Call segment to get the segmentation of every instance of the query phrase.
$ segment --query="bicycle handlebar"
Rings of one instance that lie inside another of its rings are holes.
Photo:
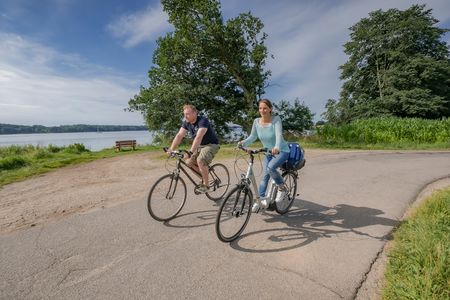
[[[241,145],[238,145],[237,148],[246,152],[250,154],[255,154],[259,153],[264,152],[268,153],[269,150],[266,148],[261,148],[253,150],[245,147]]]
[[[190,152],[184,149],[176,150],[167,151],[170,149],[167,147],[163,147],[163,151],[170,154],[171,157],[183,158],[184,157],[184,153],[188,153],[186,154],[190,155]]]

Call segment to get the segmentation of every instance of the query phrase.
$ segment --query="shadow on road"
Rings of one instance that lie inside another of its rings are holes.
[[[217,210],[205,210],[201,211],[197,211],[181,214],[175,218],[169,221],[162,223],[168,227],[181,228],[191,228],[207,226],[215,224],[217,214]]]
[[[349,240],[374,239],[384,241],[389,239],[391,230],[399,221],[383,217],[384,212],[382,210],[366,207],[358,207],[345,204],[340,204],[333,207],[329,207],[317,204],[306,200],[297,199],[289,212],[284,215],[279,215],[275,212],[268,212],[264,214],[265,222],[285,225],[278,228],[265,229],[246,233],[230,244],[232,248],[242,251],[259,253],[284,251],[304,246],[321,238],[329,238],[336,237]],[[380,229],[379,225],[390,227]]]

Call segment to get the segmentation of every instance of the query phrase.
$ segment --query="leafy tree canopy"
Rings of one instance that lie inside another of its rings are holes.
[[[220,10],[220,2],[216,0],[162,0],[163,9],[169,16],[169,21],[176,29],[157,40],[157,48],[153,55],[153,66],[149,72],[149,88],[141,87],[139,94],[129,101],[129,109],[142,112],[150,129],[170,135],[177,131],[180,125],[182,104],[191,103],[212,120],[218,133],[222,134],[228,131],[227,123],[243,124],[245,128],[249,128],[253,118],[257,112],[257,99],[263,94],[270,72],[264,70],[267,54],[267,49],[264,43],[267,36],[261,32],[264,23],[249,13],[244,13],[225,22]]]
[[[344,45],[346,54],[350,56],[348,60],[341,68],[341,79],[345,81],[341,90],[341,96],[339,101],[329,100],[326,107],[327,111],[323,115],[328,121],[336,123],[345,123],[355,119],[389,115],[403,117],[437,118],[450,116],[450,69],[449,50],[447,45],[440,37],[449,30],[439,28],[434,25],[439,21],[432,17],[431,10],[425,9],[425,5],[414,5],[406,10],[390,9],[386,11],[378,10],[370,13],[368,18],[362,19],[351,28],[351,40]]]
[[[277,114],[281,117],[283,124],[283,129],[296,136],[300,135],[304,130],[311,129],[313,126],[313,118],[314,114],[310,110],[304,103],[300,103],[300,99],[295,99],[293,104],[285,100],[280,101],[278,104],[274,104]]]

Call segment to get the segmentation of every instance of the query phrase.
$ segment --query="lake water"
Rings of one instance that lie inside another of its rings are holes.
[[[22,134],[0,135],[0,147],[3,147],[13,145],[22,145],[47,146],[50,144],[58,146],[66,146],[70,144],[78,143],[83,144],[92,151],[98,151],[105,148],[110,148],[115,146],[115,141],[120,140],[136,140],[137,144],[145,145],[151,143],[153,139],[153,134],[148,131],[117,131],[115,132],[87,132],[65,133],[26,134]]]

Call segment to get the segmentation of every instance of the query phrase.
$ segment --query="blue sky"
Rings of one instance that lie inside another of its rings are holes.
[[[139,90],[139,85],[148,86],[147,72],[150,68],[156,39],[173,29],[162,9],[159,1],[147,0],[0,0],[0,123],[32,125],[37,124],[51,126],[66,124],[107,124],[140,125],[144,123],[140,113],[126,112],[127,103]],[[267,66],[273,73],[265,96],[274,100],[293,100],[299,97],[316,115],[314,120],[318,121],[328,98],[338,99],[341,84],[338,67],[347,61],[342,45],[349,40],[348,28],[375,10],[393,8],[406,9],[412,5],[425,3],[427,8],[433,9],[433,16],[440,20],[439,27],[450,28],[450,0],[434,0],[425,2],[385,0],[277,0],[222,0],[222,10],[225,17],[229,18],[248,11],[262,20],[265,25],[264,31],[269,35],[267,42],[268,50],[276,59],[269,59]],[[444,38],[450,45],[450,33]]]

